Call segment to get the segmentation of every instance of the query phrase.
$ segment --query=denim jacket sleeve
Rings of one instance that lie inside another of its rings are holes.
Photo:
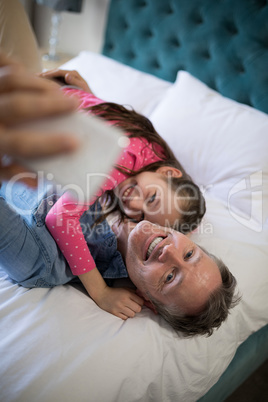
[[[100,215],[101,211],[101,205],[97,202],[80,218],[80,222],[85,239],[93,257],[96,263],[96,265],[104,279],[111,279],[124,278],[128,277],[127,271],[122,257],[117,248],[117,240],[115,235],[108,224],[107,220],[102,221],[101,223],[95,224],[96,220]]]
[[[96,219],[101,215],[101,207],[99,202],[95,202],[82,216],[80,220],[82,231],[92,256],[94,259],[97,267],[104,279],[116,279],[129,277],[122,257],[120,253],[117,249],[117,240],[106,219],[102,223],[95,224]],[[50,209],[57,200],[59,196],[52,194],[41,201],[33,215],[36,222],[37,226],[41,226],[45,224],[45,219],[46,215]]]

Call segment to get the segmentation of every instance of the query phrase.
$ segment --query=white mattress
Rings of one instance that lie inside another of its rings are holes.
[[[180,73],[175,84],[171,84],[89,52],[83,52],[76,58],[67,63],[65,67],[69,69],[77,69],[88,81],[96,95],[106,100],[130,104],[150,117],[159,131],[170,144],[185,167],[204,190],[207,203],[207,214],[198,232],[193,235],[195,241],[223,259],[237,278],[243,298],[239,305],[233,309],[227,321],[210,337],[197,337],[186,339],[179,336],[158,316],[145,307],[134,319],[123,321],[99,309],[91,299],[80,289],[69,285],[48,289],[25,289],[11,283],[2,271],[0,282],[0,378],[1,400],[7,402],[90,401],[94,402],[171,401],[196,401],[215,383],[231,361],[237,348],[248,336],[268,323],[268,257],[267,253],[268,227],[267,217],[268,189],[268,118],[265,114],[223,98],[184,72]]]

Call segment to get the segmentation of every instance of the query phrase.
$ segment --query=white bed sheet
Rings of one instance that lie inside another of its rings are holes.
[[[88,81],[97,95],[112,101],[132,104],[140,111],[150,116],[160,132],[175,149],[179,143],[178,151],[181,157],[187,152],[188,136],[187,128],[191,121],[191,135],[195,137],[196,149],[192,157],[196,164],[186,157],[184,161],[194,178],[206,188],[207,212],[203,226],[194,236],[195,241],[225,260],[237,278],[243,297],[241,302],[231,313],[227,321],[210,338],[198,337],[187,339],[180,337],[159,317],[146,308],[137,316],[124,322],[98,308],[84,292],[69,285],[48,289],[25,289],[9,282],[3,272],[0,283],[0,384],[1,400],[8,402],[15,401],[82,401],[103,402],[150,401],[154,402],[173,401],[196,401],[215,383],[231,361],[238,346],[252,333],[268,323],[268,279],[267,234],[268,164],[264,157],[267,153],[268,139],[262,134],[268,130],[268,117],[262,113],[243,107],[237,110],[229,123],[231,127],[244,110],[253,115],[254,125],[259,133],[259,146],[253,165],[228,178],[225,174],[211,182],[197,170],[199,158],[207,158],[207,172],[211,172],[220,156],[213,152],[213,144],[218,147],[217,140],[206,144],[208,128],[215,124],[214,131],[219,127],[219,119],[224,115],[225,132],[229,129],[223,109],[229,107],[235,108],[241,105],[219,98],[186,74],[182,74],[174,85],[136,71],[94,53],[84,52],[64,66],[69,69],[77,69]],[[256,179],[258,194],[254,196],[253,221],[259,223],[255,228],[248,227],[237,216],[247,217],[244,207],[253,193],[242,188],[236,192],[235,205],[237,215],[231,214],[226,205],[226,189],[231,188],[255,172],[260,162],[262,184]],[[240,160],[244,163],[251,150],[245,147],[238,152]],[[217,107],[213,112],[213,121],[208,121],[215,103],[210,101],[214,95]],[[238,124],[236,128],[238,137],[246,134]],[[227,149],[232,137],[226,136],[225,145]],[[262,216],[259,215],[259,204],[263,200]],[[193,91],[200,95],[188,99]],[[219,172],[224,173],[224,166],[219,166]],[[141,86],[133,85],[133,82],[142,82]],[[229,167],[232,160],[227,152]],[[175,125],[176,133],[169,135]],[[208,112],[204,118],[204,106]],[[170,115],[164,120],[168,110]],[[174,143],[174,135],[179,137]],[[149,97],[150,89],[154,95]],[[102,77],[98,78],[101,69]],[[114,99],[112,95],[116,87]],[[220,135],[219,141],[224,141]]]

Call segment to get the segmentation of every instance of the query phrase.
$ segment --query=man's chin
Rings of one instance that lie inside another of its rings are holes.
[[[140,222],[136,224],[135,230],[138,231],[145,233],[151,231],[152,229],[155,225],[150,222],[146,220],[144,220],[140,221]]]

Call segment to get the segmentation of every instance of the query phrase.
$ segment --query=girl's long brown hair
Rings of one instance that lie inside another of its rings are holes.
[[[86,110],[105,120],[124,131],[129,138],[133,137],[146,139],[151,144],[155,154],[163,160],[152,163],[144,167],[137,171],[127,170],[123,166],[116,165],[115,168],[130,177],[146,171],[155,171],[162,166],[168,166],[176,168],[182,172],[182,178],[176,180],[176,186],[181,181],[182,184],[188,183],[190,186],[192,183],[195,188],[199,188],[194,183],[181,164],[176,158],[174,154],[168,145],[164,140],[157,132],[149,119],[130,108],[111,102],[106,102],[87,108]],[[121,220],[125,217],[122,211],[119,207],[118,199],[116,197],[113,190],[105,191],[105,207],[108,212],[103,214],[103,216],[95,223],[99,223],[107,217],[107,215],[115,211],[119,211],[121,214]],[[205,212],[204,208],[198,208],[204,212],[198,212],[197,215],[192,217],[193,223],[198,224]],[[200,204],[204,205],[204,200],[200,191]],[[159,145],[163,149],[160,155],[158,151]]]
[[[108,102],[93,106],[87,109],[91,111],[94,114],[111,123],[125,132],[129,138],[135,137],[140,138],[145,138],[150,143],[151,143],[155,152],[159,157],[163,158],[163,155],[159,155],[154,146],[156,144],[160,145],[164,152],[165,157],[164,161],[154,163],[146,166],[138,171],[132,172],[129,175],[135,175],[144,171],[154,171],[164,164],[166,166],[171,166],[177,168],[182,172],[183,178],[187,179],[191,179],[177,159],[171,149],[156,131],[153,125],[148,118],[136,112],[132,109],[128,109],[124,106],[109,102]]]

